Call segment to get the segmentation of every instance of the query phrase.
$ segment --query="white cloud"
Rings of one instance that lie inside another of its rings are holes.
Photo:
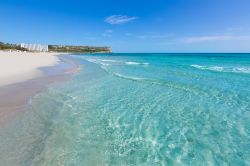
[[[101,35],[104,37],[112,37],[113,30],[109,29],[105,30],[105,32]]]
[[[139,39],[144,39],[142,40],[149,39],[163,39],[168,38],[172,35],[141,35],[136,37]]]
[[[112,33],[114,31],[110,29],[108,29],[104,31],[106,32],[104,33]]]
[[[203,42],[212,41],[226,41],[241,40],[250,40],[250,35],[241,36],[227,35],[217,35],[213,36],[201,36],[191,37],[183,38],[183,41],[187,43]]]
[[[133,36],[133,34],[131,33],[127,33],[124,35],[129,36]]]
[[[105,20],[105,22],[110,24],[115,25],[115,24],[118,25],[124,24],[132,21],[138,19],[137,17],[132,17],[124,15],[114,15],[107,17]]]
[[[97,38],[95,37],[85,37],[85,39],[90,40],[95,40]]]
[[[145,35],[141,35],[139,36],[135,36],[139,39],[147,39],[149,37]]]

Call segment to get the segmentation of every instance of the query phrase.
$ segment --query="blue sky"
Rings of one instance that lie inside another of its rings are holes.
[[[250,52],[250,0],[0,0],[0,13],[1,17],[0,30],[0,41],[17,43],[21,42],[32,43],[57,44],[80,45],[107,46],[111,46],[115,52]]]

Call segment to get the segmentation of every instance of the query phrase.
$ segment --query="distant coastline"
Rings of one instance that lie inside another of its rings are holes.
[[[69,53],[111,53],[112,51],[112,49],[113,48],[104,46],[105,47],[89,46],[83,46],[65,45],[51,45],[33,44],[24,44],[26,43],[15,44],[0,42],[0,50],[4,50],[9,51],[7,50],[14,51],[18,51],[37,52],[50,52]]]

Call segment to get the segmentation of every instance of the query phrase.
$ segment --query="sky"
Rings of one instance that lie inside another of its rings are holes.
[[[31,43],[52,44],[75,45],[106,46],[111,46],[114,52],[156,52],[154,53],[170,52],[250,52],[250,0],[0,0],[0,41],[14,43]]]

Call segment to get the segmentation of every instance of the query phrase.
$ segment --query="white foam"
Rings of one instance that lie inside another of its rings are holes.
[[[149,63],[145,63],[133,62],[125,62],[125,64],[130,65],[149,65]]]
[[[84,59],[86,60],[93,63],[96,63],[98,61],[95,59]]]
[[[102,62],[98,63],[105,66],[109,66],[111,64],[104,63]]]
[[[190,66],[200,69],[205,69],[205,66],[197,65],[195,64]]]
[[[114,75],[118,77],[127,79],[136,81],[143,80],[144,80],[144,78],[132,76],[129,76],[118,73],[113,73]]]
[[[111,64],[105,63],[96,59],[85,59],[88,61],[93,63],[98,64],[105,66],[109,66]]]
[[[209,70],[218,71],[223,71],[225,69],[223,67],[217,66],[214,66],[206,68]]]
[[[237,68],[233,68],[233,71],[237,73],[245,73],[250,74],[250,68],[246,68],[241,67]]]
[[[194,64],[190,66],[193,67],[194,67],[198,69],[207,70],[221,72],[226,72],[239,73],[243,73],[250,74],[250,67],[230,67],[214,66],[205,66]]]
[[[116,60],[112,60],[108,59],[110,60],[106,59],[99,59],[100,61],[107,62],[120,62]]]

